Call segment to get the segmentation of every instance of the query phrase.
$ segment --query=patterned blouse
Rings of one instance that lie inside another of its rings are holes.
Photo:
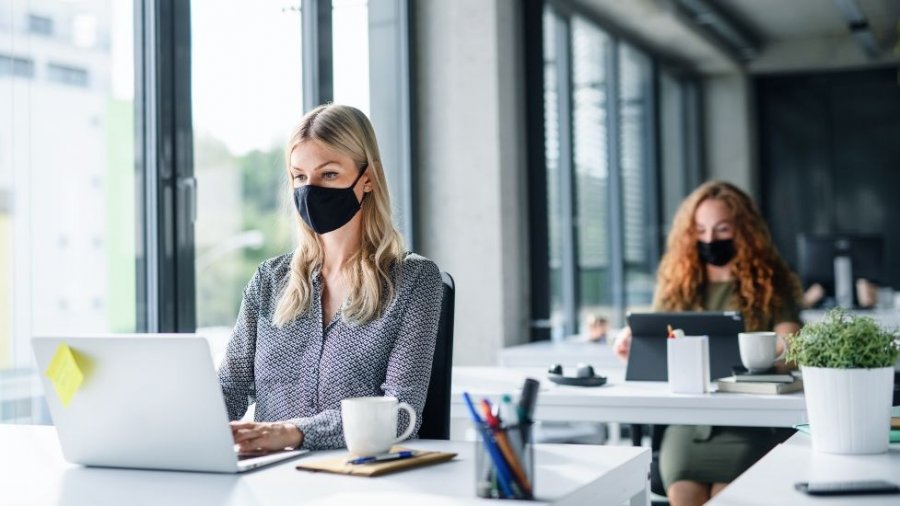
[[[288,274],[292,255],[288,254],[261,263],[245,290],[237,321],[218,375],[231,421],[241,419],[251,402],[256,402],[255,421],[282,421],[296,425],[304,435],[301,447],[314,450],[344,447],[340,405],[341,399],[364,396],[392,396],[410,404],[418,415],[413,437],[417,436],[428,387],[440,313],[443,289],[440,271],[431,260],[409,253],[392,268],[396,295],[380,317],[360,326],[354,326],[343,321],[340,310],[324,330],[321,303],[322,286],[318,271],[312,273],[313,288],[310,310],[282,328],[275,327],[271,322],[280,291]],[[398,432],[407,428],[409,416],[401,410]]]

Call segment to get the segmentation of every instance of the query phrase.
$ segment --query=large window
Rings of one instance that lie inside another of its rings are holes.
[[[566,54],[556,50],[558,32],[564,40],[566,27],[561,20],[556,20],[548,10],[543,23],[544,41],[544,60],[543,75],[545,84],[543,96],[546,176],[546,192],[548,217],[547,228],[547,237],[549,253],[549,298],[550,314],[549,323],[553,332],[562,333],[566,331],[565,326],[569,318],[563,312],[565,308],[572,307],[568,300],[571,296],[572,290],[563,286],[563,279],[569,281],[572,277],[564,276],[563,269],[564,261],[568,263],[569,259],[563,259],[563,251],[572,251],[563,245],[564,224],[562,218],[567,215],[563,208],[560,177],[565,173],[560,166],[566,159],[560,151],[563,146],[560,142],[560,108],[562,102],[559,83],[561,68],[565,63]]]
[[[683,198],[702,182],[701,148],[699,136],[700,116],[699,112],[700,94],[700,87],[696,78],[676,69],[663,69],[659,72],[657,101],[659,114],[658,141],[660,157],[660,209],[663,219],[663,235],[667,234],[677,209]]]
[[[673,131],[667,127],[682,119],[670,117],[669,111],[685,112],[688,95],[680,92],[665,98],[666,116],[658,111],[656,68],[653,56],[601,27],[597,22],[568,3],[546,2],[543,12],[542,101],[543,137],[531,140],[544,143],[543,174],[532,180],[546,180],[546,228],[543,217],[536,219],[532,231],[532,248],[548,248],[548,265],[533,265],[533,269],[548,269],[549,286],[533,285],[535,298],[543,303],[534,304],[535,337],[545,337],[544,328],[550,326],[550,336],[556,338],[580,332],[589,316],[603,316],[616,326],[623,325],[627,311],[650,309],[655,282],[655,271],[663,244],[662,203],[659,163],[685,173],[697,164],[697,159],[686,156],[688,149],[661,151],[658,139],[661,127],[666,141],[672,143],[676,133],[684,140],[683,130]],[[681,199],[689,190],[686,176],[668,176],[683,182],[676,191],[667,193],[665,197]],[[537,61],[528,57],[528,72],[537,72]],[[682,122],[678,128],[696,128],[696,124]],[[679,104],[671,104],[672,96],[679,100]],[[532,279],[545,279],[539,272]],[[658,117],[668,122],[660,126]],[[670,163],[669,156],[680,157]]]
[[[624,265],[624,301],[626,310],[649,310],[653,292],[655,268],[659,255],[660,239],[655,170],[655,156],[656,148],[653,119],[653,91],[651,62],[646,55],[626,44],[619,44],[618,70],[619,158],[619,169],[621,176],[622,261]]]
[[[219,349],[230,334],[244,288],[260,261],[289,252],[292,248],[290,206],[284,160],[284,146],[291,129],[303,114],[301,10],[278,2],[247,2],[243,0],[195,1],[191,3],[192,98],[194,146],[194,172],[197,183],[197,213],[195,225],[196,300],[197,324]]]
[[[572,40],[573,60],[571,85],[573,90],[573,132],[572,139],[574,154],[577,229],[579,233],[577,245],[578,321],[583,323],[590,314],[610,314],[612,302],[612,292],[610,288],[611,260],[609,201],[610,180],[608,142],[608,78],[607,65],[612,41],[606,34],[581,18],[573,18]]]
[[[334,103],[352,105],[370,116],[369,67],[369,0],[332,0],[332,25],[334,84]]]
[[[410,209],[408,198],[408,107],[403,109],[407,70],[400,57],[407,48],[403,32],[406,28],[405,0],[309,0],[292,4],[230,0],[222,2],[191,2],[192,98],[194,147],[193,159],[197,188],[197,216],[195,225],[197,326],[214,341],[214,351],[221,352],[233,326],[244,288],[260,261],[292,251],[296,224],[285,172],[284,149],[290,131],[305,113],[304,103],[317,104],[332,101],[357,107],[369,116],[375,125],[399,224],[408,232],[406,210]],[[304,34],[304,7],[315,20],[313,30]],[[312,60],[326,64],[304,77],[304,66]],[[316,53],[304,63],[304,45],[314,48]],[[314,89],[306,89],[303,83],[312,81]]]
[[[370,115],[375,125],[400,227],[409,234],[413,226],[407,211],[412,208],[407,0],[183,1],[48,0],[39,2],[15,2],[0,11],[0,422],[45,423],[49,421],[29,341],[35,335],[199,330],[211,338],[215,353],[221,352],[235,320],[243,289],[260,261],[293,250],[295,223],[285,175],[284,146],[290,132],[309,106],[332,101],[354,105]]]
[[[136,226],[134,13],[131,2],[88,1],[13,2],[0,11],[0,132],[0,422],[48,422],[32,358],[30,336],[80,333],[133,332],[136,328]],[[29,12],[31,6],[40,7],[40,12]]]

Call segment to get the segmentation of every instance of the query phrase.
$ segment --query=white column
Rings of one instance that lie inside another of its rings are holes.
[[[754,196],[758,196],[755,165],[755,138],[756,118],[751,113],[752,93],[751,84],[746,74],[736,72],[706,77],[703,86],[704,91],[705,139],[705,163],[708,179],[724,180],[733,183]]]
[[[527,340],[528,297],[527,214],[525,198],[524,112],[519,2],[505,0],[457,0],[446,2],[416,1],[416,139],[417,160],[413,169],[417,182],[419,251],[437,262],[441,269],[450,272],[457,281],[454,360],[455,365],[494,364],[499,347]]]

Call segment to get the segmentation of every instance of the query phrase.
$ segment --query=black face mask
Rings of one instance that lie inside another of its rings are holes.
[[[720,267],[726,265],[735,257],[736,253],[733,239],[728,239],[707,243],[700,241],[697,242],[697,248],[700,260],[705,263]]]
[[[346,188],[331,188],[309,185],[304,185],[294,189],[295,206],[306,224],[318,234],[325,234],[340,228],[349,222],[361,208],[361,201],[357,200],[354,190],[356,184],[365,172],[367,166],[365,166],[351,185]]]

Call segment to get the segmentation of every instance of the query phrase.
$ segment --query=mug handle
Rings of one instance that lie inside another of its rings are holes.
[[[404,432],[398,437],[394,440],[393,444],[399,443],[405,440],[410,436],[414,429],[416,424],[417,419],[416,414],[414,410],[408,403],[404,402],[400,402],[398,405],[398,416],[400,408],[408,412],[410,420],[408,426]]]
[[[784,336],[776,334],[776,345],[778,339],[781,339],[783,343],[783,348],[781,353],[775,358],[773,362],[777,362],[785,359],[787,353],[788,345],[789,347],[788,341]]]

